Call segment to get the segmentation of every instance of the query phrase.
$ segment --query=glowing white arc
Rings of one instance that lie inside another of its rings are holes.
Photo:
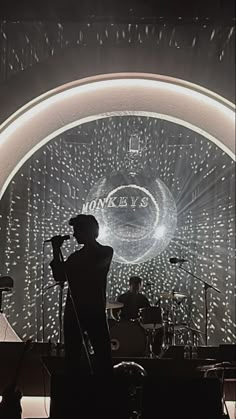
[[[208,90],[185,81],[164,76],[142,73],[116,73],[82,79],[59,87],[35,99],[21,108],[0,126],[0,199],[7,186],[15,174],[23,164],[36,150],[56,136],[70,128],[86,122],[115,115],[142,115],[165,119],[185,126],[201,134],[221,147],[231,158],[235,159],[235,108],[232,103]]]

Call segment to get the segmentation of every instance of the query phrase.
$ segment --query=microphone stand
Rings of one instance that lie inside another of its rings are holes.
[[[204,308],[205,326],[204,330],[205,342],[206,347],[208,343],[208,305],[207,292],[209,288],[214,289],[216,292],[221,293],[221,291],[214,286],[210,284],[202,279],[193,274],[184,268],[182,266],[182,262],[179,266],[180,270],[181,269],[192,276],[193,277],[197,279],[204,284]]]
[[[46,288],[46,290],[50,290],[49,289],[59,285],[60,289],[59,290],[59,341],[60,349],[62,346],[63,326],[62,317],[63,309],[62,311],[63,301],[63,295],[64,283],[58,282],[57,282],[56,283]]]
[[[74,301],[71,291],[69,282],[68,280],[66,270],[65,273],[65,277],[68,284],[68,288],[74,311],[80,335],[82,340],[82,344],[84,348],[86,357],[88,362],[88,364],[90,371],[91,376],[95,375],[94,374],[94,373],[90,357],[88,348],[87,348],[80,322],[79,318]],[[60,286],[59,303],[59,342],[61,342],[62,336],[62,311],[63,293],[64,283]],[[61,249],[61,247],[59,250],[60,260],[64,263],[63,255]]]
[[[58,335],[59,333],[58,349],[57,347],[59,354],[60,352],[62,347],[63,333],[63,324],[62,320],[63,308],[62,310],[63,302],[63,297],[64,283],[62,282],[57,282],[52,285],[46,288],[46,290],[50,290],[49,289],[59,285],[59,330]],[[59,258],[60,262],[64,262],[63,257],[61,250],[60,248],[59,251]],[[50,242],[51,242],[51,240],[47,240]],[[44,244],[46,242],[45,240]]]
[[[60,350],[62,347],[62,336],[63,332],[62,319],[62,315],[63,309],[62,311],[63,300],[63,296],[64,284],[65,283],[61,282],[59,284],[59,342]],[[62,253],[60,248],[59,254],[61,262],[64,262]]]

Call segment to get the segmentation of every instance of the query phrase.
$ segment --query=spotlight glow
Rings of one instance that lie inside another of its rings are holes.
[[[166,231],[166,227],[162,225],[163,226],[158,226],[155,231],[154,236],[157,239],[164,237]]]
[[[89,192],[82,208],[82,213],[87,213],[94,214],[98,221],[101,228],[101,233],[99,236],[101,243],[108,244],[112,246],[114,250],[114,256],[112,260],[123,263],[140,263],[149,260],[161,253],[168,245],[174,234],[176,225],[176,206],[172,195],[167,186],[159,179],[146,176],[144,172],[133,175],[126,171],[121,171],[101,178],[92,188]]]

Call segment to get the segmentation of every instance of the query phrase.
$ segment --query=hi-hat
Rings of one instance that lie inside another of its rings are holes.
[[[106,304],[106,309],[118,309],[123,307],[124,305],[124,304],[119,302],[113,301],[107,301]]]
[[[160,293],[159,296],[164,298],[179,299],[187,297],[187,295],[185,294],[180,293],[176,292],[163,292],[165,293]]]

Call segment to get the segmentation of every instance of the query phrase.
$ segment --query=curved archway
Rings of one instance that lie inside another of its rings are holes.
[[[204,88],[182,80],[158,75],[143,73],[115,73],[81,79],[61,86],[35,99],[20,109],[3,123],[0,128],[0,164],[1,168],[0,181],[0,199],[14,175],[29,157],[44,144],[62,132],[79,124],[101,118],[120,115],[146,115],[171,121],[192,129],[214,142],[235,160],[235,118],[234,105],[220,96]]]

